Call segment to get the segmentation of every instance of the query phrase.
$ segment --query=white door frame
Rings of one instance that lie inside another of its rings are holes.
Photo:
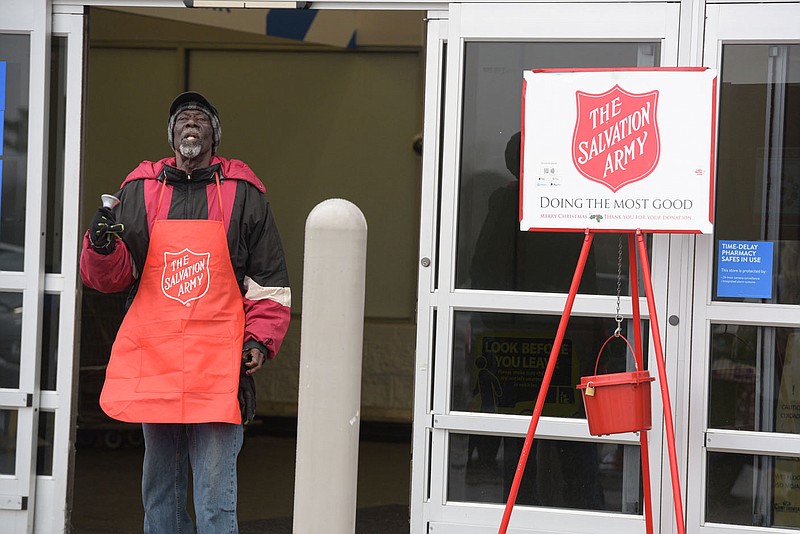
[[[0,408],[16,413],[15,474],[0,477],[0,521],[6,525],[13,525],[13,532],[29,532],[32,527],[36,484],[36,449],[38,429],[41,321],[44,285],[44,257],[42,233],[44,227],[46,183],[46,152],[45,143],[47,126],[50,31],[50,8],[46,0],[14,0],[3,3],[0,9],[1,32],[29,35],[30,50],[29,109],[28,124],[24,256],[23,272],[0,272],[0,290],[22,293],[22,311],[19,383],[18,389],[0,391]]]
[[[431,467],[430,450],[433,426],[431,420],[433,364],[432,349],[435,337],[438,258],[436,253],[438,229],[439,195],[441,184],[441,146],[439,142],[443,118],[443,89],[445,81],[445,54],[448,30],[447,13],[430,12],[427,26],[423,139],[433,139],[438,141],[423,143],[422,188],[420,214],[421,227],[420,234],[418,279],[417,329],[412,449],[415,459],[412,463],[411,506],[411,532],[426,532],[424,504],[430,497],[428,481]]]
[[[54,412],[53,461],[52,475],[37,477],[35,520],[35,532],[61,531],[69,519],[67,499],[72,477],[74,422],[74,401],[78,395],[74,386],[77,382],[76,331],[78,307],[78,263],[80,231],[76,223],[79,219],[82,125],[84,36],[83,7],[55,6],[52,15],[52,36],[66,39],[65,92],[64,156],[63,171],[61,273],[45,274],[45,292],[57,294],[60,300],[58,326],[56,391],[41,391],[40,410]]]
[[[581,5],[489,4],[451,4],[447,34],[447,77],[444,93],[444,147],[426,147],[423,164],[423,203],[420,258],[432,262],[420,268],[416,403],[414,415],[414,465],[412,481],[412,533],[423,533],[428,525],[441,533],[495,533],[503,511],[502,506],[447,502],[447,475],[448,437],[451,432],[484,433],[524,437],[529,417],[450,412],[449,356],[453,349],[453,316],[456,310],[524,311],[535,310],[560,315],[564,305],[564,295],[471,291],[454,289],[460,140],[463,50],[464,40],[561,40],[662,39],[661,66],[678,65],[679,7],[675,4],[585,4]],[[596,532],[600,521],[612,532],[644,532],[642,517],[569,510],[521,508],[515,511],[512,524],[537,525],[537,532]],[[630,435],[596,438],[589,435],[584,421],[542,418],[536,436],[637,445],[638,436]],[[660,317],[665,317],[669,245],[668,236],[655,236],[652,265]],[[662,430],[657,424],[650,433],[655,521],[662,514],[670,524],[671,501],[664,511],[658,500],[662,451]],[[612,317],[616,298],[603,296],[577,296],[574,314]],[[428,69],[441,65],[441,42],[446,40],[438,21],[429,35]],[[435,90],[426,92],[426,112],[441,109],[436,97],[442,92],[438,72],[429,71],[428,82]],[[426,139],[439,140],[439,113],[434,117],[426,116]],[[598,24],[597,19],[611,12],[617,15],[606,24]],[[623,315],[631,315],[630,298],[623,299]],[[660,415],[660,395],[655,391],[653,405]],[[640,306],[646,319],[647,307],[643,297]],[[442,204],[437,208],[434,201],[439,193]],[[668,366],[674,376],[677,365]],[[515,532],[530,531],[517,526]]]

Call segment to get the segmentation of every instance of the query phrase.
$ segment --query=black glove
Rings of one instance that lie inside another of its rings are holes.
[[[242,423],[246,425],[254,419],[256,410],[256,391],[254,379],[251,375],[246,374],[247,367],[244,364],[244,360],[242,361],[238,391],[238,397],[241,413]]]
[[[116,242],[116,237],[123,232],[124,226],[116,222],[112,209],[107,207],[100,207],[95,214],[90,225],[89,232],[89,239],[93,249],[97,252],[105,255],[109,254],[114,250]]]

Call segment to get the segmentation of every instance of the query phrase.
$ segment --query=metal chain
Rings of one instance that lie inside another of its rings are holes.
[[[621,335],[623,317],[620,312],[621,292],[621,279],[623,244],[623,234],[619,234],[618,247],[617,283],[616,304],[616,314],[615,318],[617,326],[613,336],[618,337]]]

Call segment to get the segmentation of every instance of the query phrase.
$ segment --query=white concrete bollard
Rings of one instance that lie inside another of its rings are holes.
[[[331,199],[318,204],[311,212],[306,220],[298,409],[298,423],[293,525],[293,534],[353,534],[355,530],[359,436],[367,228],[366,220],[359,208],[347,200]]]

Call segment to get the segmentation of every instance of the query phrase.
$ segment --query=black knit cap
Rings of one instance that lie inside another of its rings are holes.
[[[216,154],[217,148],[221,139],[221,127],[217,110],[204,96],[197,92],[189,91],[180,94],[174,99],[169,109],[168,132],[168,141],[172,150],[174,150],[174,146],[173,131],[177,115],[183,111],[188,110],[199,110],[206,114],[210,119],[213,131],[212,148],[212,155]]]

